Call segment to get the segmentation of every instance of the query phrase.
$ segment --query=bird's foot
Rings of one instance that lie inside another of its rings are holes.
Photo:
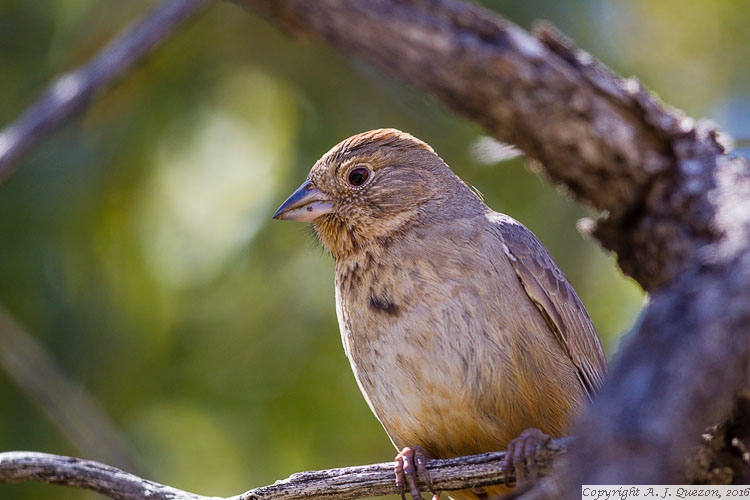
[[[395,459],[395,467],[396,485],[403,500],[406,500],[406,488],[408,487],[409,492],[413,500],[423,500],[418,485],[419,478],[424,483],[430,493],[433,495],[432,500],[439,500],[441,494],[433,489],[430,476],[426,468],[426,463],[431,457],[427,451],[421,446],[404,447],[398,454]]]
[[[516,484],[523,486],[528,482],[534,482],[538,477],[538,470],[536,456],[539,449],[547,444],[551,438],[536,428],[528,428],[508,444],[503,466],[506,471],[515,471]]]

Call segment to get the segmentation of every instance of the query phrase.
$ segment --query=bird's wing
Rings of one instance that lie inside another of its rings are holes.
[[[528,296],[537,307],[562,347],[577,369],[579,377],[589,396],[593,396],[603,384],[606,372],[606,360],[594,327],[586,310],[577,294],[546,249],[528,229],[517,221],[503,214],[493,214],[491,218],[499,229],[502,237],[504,250]]]

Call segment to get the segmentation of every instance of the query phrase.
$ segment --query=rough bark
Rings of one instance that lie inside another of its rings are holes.
[[[212,497],[197,495],[149,481],[111,466],[92,461],[63,456],[32,452],[9,452],[0,454],[0,484],[28,481],[35,481],[69,486],[94,491],[114,500],[208,500]]]
[[[91,490],[115,500],[220,500],[219,497],[206,497],[156,483],[101,463],[69,457],[31,452],[0,453],[0,484],[27,481],[33,481],[64,485]],[[362,466],[296,473],[285,480],[230,497],[226,500],[349,500],[397,493],[393,473],[395,463],[391,462]],[[496,452],[472,456],[430,461],[427,467],[435,488],[445,491],[483,485],[513,483],[514,476],[501,470],[505,452]],[[549,472],[555,459],[566,452],[571,442],[570,437],[548,441],[537,453],[541,473]]]
[[[540,25],[535,37],[494,14],[471,4],[452,0],[375,0],[367,2],[330,0],[307,2],[300,0],[234,0],[261,12],[296,37],[319,38],[341,51],[362,58],[389,75],[424,90],[455,111],[483,125],[497,139],[515,145],[541,164],[544,173],[583,202],[609,215],[595,231],[605,247],[618,253],[622,269],[649,290],[669,281],[685,266],[695,248],[711,239],[710,211],[705,197],[714,165],[723,152],[713,130],[662,106],[633,79],[623,80],[586,54],[576,49],[549,25]]]

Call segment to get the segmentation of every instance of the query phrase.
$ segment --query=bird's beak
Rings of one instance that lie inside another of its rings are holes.
[[[334,208],[334,203],[332,199],[313,186],[310,181],[305,181],[277,210],[273,215],[273,219],[309,222],[312,221],[318,217],[332,212]]]

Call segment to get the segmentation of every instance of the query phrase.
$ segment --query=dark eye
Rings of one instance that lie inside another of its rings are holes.
[[[366,167],[360,166],[352,169],[348,174],[348,180],[349,184],[356,187],[362,185],[369,178],[370,172]]]

